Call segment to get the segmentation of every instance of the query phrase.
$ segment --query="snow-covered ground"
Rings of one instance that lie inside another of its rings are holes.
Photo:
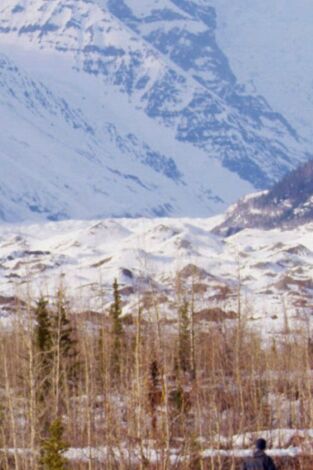
[[[261,435],[266,438],[270,448],[267,450],[267,454],[274,458],[294,458],[301,455],[312,456],[313,452],[312,442],[313,436],[313,429],[302,430],[290,429],[275,429],[252,433],[251,432],[232,437],[234,438],[232,443],[228,440],[224,441],[222,436],[218,437],[216,446],[212,447],[207,447],[205,439],[198,439],[199,451],[199,455],[202,459],[219,458],[217,457],[225,458],[244,459],[252,455],[255,440]],[[69,461],[76,462],[87,462],[91,461],[105,464],[112,455],[116,461],[132,463],[133,465],[137,465],[141,462],[143,455],[150,465],[156,464],[162,460],[164,450],[158,449],[156,441],[143,441],[142,446],[132,447],[122,442],[118,446],[80,447],[71,447],[63,454]],[[189,461],[190,455],[184,453],[183,449],[173,447],[169,449],[169,460],[172,465],[182,464]],[[17,449],[11,448],[4,450],[10,454],[30,454],[30,449]]]
[[[264,332],[283,333],[295,321],[306,328],[312,307],[313,279],[313,225],[309,224],[290,231],[273,230],[267,231],[249,229],[227,238],[219,238],[211,233],[211,229],[222,220],[220,216],[209,219],[109,219],[89,222],[71,221],[33,225],[4,225],[0,227],[1,295],[25,296],[29,288],[35,295],[51,293],[62,283],[77,310],[90,309],[104,312],[111,301],[111,285],[116,276],[119,281],[125,305],[124,313],[135,311],[140,297],[142,301],[148,295],[155,295],[159,302],[161,315],[170,318],[176,317],[175,299],[184,295],[189,300],[194,289],[196,310],[209,318],[211,313],[206,310],[218,307],[232,318],[237,312],[239,286],[242,314]],[[177,292],[177,278],[183,291]],[[146,314],[154,312],[147,308]]]
[[[98,462],[106,462],[110,454],[115,456],[120,461],[124,460],[136,464],[140,463],[143,450],[143,454],[150,464],[157,464],[161,459],[162,451],[154,448],[144,446],[143,448],[131,449],[122,446],[114,448],[101,447],[89,448],[70,448],[65,454],[66,458],[72,461],[88,462],[91,459]],[[263,435],[274,434],[272,435],[280,434],[282,440],[279,442],[283,443],[284,439],[289,437],[298,438],[302,441],[303,446],[298,446],[288,445],[286,440],[286,447],[275,447],[267,451],[267,454],[274,458],[295,457],[302,455],[313,455],[313,450],[310,443],[312,440],[312,430],[299,431],[290,429],[282,430],[266,431]],[[214,448],[206,448],[199,452],[202,459],[219,458],[217,457],[227,458],[244,459],[252,455],[253,451],[252,448],[255,441],[250,443],[250,449],[242,448],[235,448],[231,450],[226,450]],[[171,448],[169,461],[173,465],[185,462],[189,460],[190,456],[182,454],[179,449]],[[249,433],[252,437],[259,436],[259,433]],[[246,438],[250,439],[247,433]]]

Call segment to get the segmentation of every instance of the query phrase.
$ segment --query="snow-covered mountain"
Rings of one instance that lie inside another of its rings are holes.
[[[313,221],[313,159],[285,176],[282,180],[277,183],[269,190],[249,195],[241,199],[228,210],[223,221],[219,226],[215,228],[215,232],[224,235],[230,235],[247,228],[259,228],[264,229],[281,228],[288,229],[309,223]]]
[[[12,221],[35,219],[92,218],[108,216],[181,216],[185,215],[206,216],[220,211],[239,197],[257,188],[266,187],[309,156],[306,145],[296,131],[261,97],[248,95],[238,82],[215,39],[216,19],[215,10],[202,0],[2,0],[0,7],[0,159],[2,166],[0,178],[0,215],[3,220]]]
[[[197,320],[217,321],[237,318],[239,299],[240,294],[242,315],[265,333],[282,332],[288,322],[306,322],[312,317],[313,269],[313,250],[312,223],[288,231],[247,229],[224,239],[212,233],[212,228],[218,224],[222,215],[208,219],[111,219],[96,221],[66,221],[32,225],[1,225],[0,230],[0,294],[1,310],[5,316],[14,296],[22,300],[34,296],[54,294],[58,288],[62,284],[76,312],[89,311],[106,313],[112,300],[112,282],[116,276],[120,285],[125,313],[134,314],[138,311],[138,302],[142,305],[145,318],[155,319],[156,305],[161,318],[177,319],[177,303],[185,297],[189,302],[193,299]]]
[[[312,32],[313,14],[313,2],[309,0],[255,0],[251,1],[243,0],[210,0],[210,4],[216,8],[217,16],[217,40],[230,62],[232,68],[238,80],[249,89],[266,97],[274,108],[285,116],[294,127],[301,129],[301,133],[312,143],[313,139],[312,129],[313,111],[313,88],[312,84],[313,70],[312,58],[313,54]]]

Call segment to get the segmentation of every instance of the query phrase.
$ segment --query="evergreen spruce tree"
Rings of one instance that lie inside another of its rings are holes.
[[[61,360],[60,365],[62,369],[60,376],[61,383],[62,384],[65,378],[70,386],[74,386],[77,377],[79,365],[78,362],[78,352],[76,347],[77,343],[76,339],[74,338],[75,333],[67,314],[66,305],[63,293],[60,289],[57,294],[57,299],[56,308],[53,317],[52,334],[53,336],[54,350],[59,352]]]
[[[62,290],[57,291],[57,299],[55,307],[52,314],[52,330],[53,356],[53,373],[54,379],[53,384],[54,388],[55,410],[57,416],[65,403],[66,394],[64,393],[66,389],[73,389],[77,381],[79,369],[78,354],[74,337],[74,331],[69,320],[66,308],[66,304]]]
[[[112,336],[111,363],[111,371],[114,381],[120,377],[121,369],[121,357],[122,353],[123,333],[123,328],[121,318],[122,310],[121,303],[121,299],[119,291],[119,286],[116,278],[113,284],[113,302],[110,309],[110,315],[112,323],[112,327],[111,332]]]
[[[189,308],[187,301],[184,301],[183,305],[179,308],[179,329],[178,348],[178,352],[179,366],[181,370],[185,372],[190,371],[191,347],[190,329]]]
[[[151,415],[152,421],[151,419],[152,428],[155,432],[157,425],[157,407],[160,403],[161,398],[160,393],[161,388],[160,385],[160,373],[158,361],[155,359],[149,364],[149,379],[148,398],[150,406]]]
[[[51,336],[51,323],[48,310],[47,308],[48,302],[41,296],[37,303],[35,311],[36,326],[35,329],[35,344],[38,351],[42,352],[46,352],[51,350],[52,343]]]
[[[34,344],[37,361],[37,393],[39,401],[43,401],[47,392],[51,385],[51,371],[53,359],[52,348],[53,344],[51,330],[51,321],[48,308],[47,309],[48,303],[42,295],[37,303],[34,314],[35,316],[36,324],[34,334]]]
[[[68,468],[67,461],[63,456],[64,452],[68,449],[68,445],[63,439],[63,427],[60,419],[55,419],[51,424],[49,430],[49,435],[42,443],[40,455],[39,465],[42,470],[65,470]]]

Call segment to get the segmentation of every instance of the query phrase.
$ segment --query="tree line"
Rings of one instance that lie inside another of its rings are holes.
[[[59,470],[70,468],[80,469],[151,468],[175,468],[174,460],[180,461],[178,468],[200,468],[223,469],[223,459],[205,459],[202,454],[206,447],[231,448],[233,435],[282,428],[311,428],[313,423],[312,392],[313,345],[307,329],[282,332],[281,336],[265,341],[261,335],[249,327],[244,311],[230,321],[204,322],[198,318],[193,306],[193,294],[178,296],[172,320],[165,320],[156,295],[151,304],[148,318],[141,302],[133,315],[123,315],[123,303],[118,283],[116,279],[112,286],[112,302],[106,314],[72,312],[64,291],[60,288],[51,301],[42,296],[36,301],[17,306],[13,328],[0,332],[2,367],[0,371],[0,390],[3,396],[0,420],[0,468]],[[69,459],[67,451],[71,449],[85,449],[85,459]],[[101,458],[95,454],[101,448]]]

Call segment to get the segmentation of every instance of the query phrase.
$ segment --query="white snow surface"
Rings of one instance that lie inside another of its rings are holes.
[[[313,44],[312,40],[313,4],[311,0],[215,0],[209,0],[209,4],[215,7],[217,14],[217,39],[226,54],[237,77],[247,88],[251,92],[255,92],[264,96],[274,108],[280,112],[312,143],[313,139],[312,129],[313,113]]]
[[[190,301],[192,293],[192,286],[196,285],[195,308],[198,313],[211,308],[220,308],[224,313],[237,312],[239,285],[240,281],[241,313],[253,326],[266,334],[284,334],[293,324],[305,329],[311,320],[313,284],[313,224],[288,231],[274,230],[269,231],[245,230],[231,237],[223,239],[212,234],[210,230],[222,220],[219,216],[208,219],[107,219],[95,221],[69,221],[30,225],[4,225],[0,227],[0,244],[1,284],[0,293],[4,296],[13,295],[24,298],[31,292],[36,296],[41,293],[53,296],[60,284],[64,287],[75,311],[93,310],[106,313],[112,300],[112,283],[115,277],[119,280],[124,306],[124,313],[137,313],[139,303],[148,295],[154,295],[158,301],[161,317],[171,319],[176,318],[179,298],[183,295]],[[156,312],[152,307],[146,307],[144,314],[153,319]],[[183,294],[177,292],[176,287],[179,278]]]
[[[252,455],[255,441],[261,435],[267,440],[270,447],[266,453],[274,458],[292,457],[293,458],[302,455],[308,456],[313,455],[312,441],[313,433],[313,429],[283,429],[265,430],[261,432],[251,432],[235,436],[231,440],[225,439],[221,435],[217,439],[217,445],[213,447],[207,447],[205,438],[201,438],[201,458],[206,459],[220,457],[227,457],[240,459],[244,459]],[[156,442],[147,440],[143,442],[141,447],[137,446],[131,447],[125,443],[121,442],[119,446],[79,447],[71,447],[63,454],[69,461],[76,462],[87,462],[91,461],[105,464],[110,456],[114,455],[117,461],[131,463],[135,465],[141,461],[142,453],[150,464],[157,464],[162,459],[162,451],[156,447]],[[190,456],[185,454],[183,449],[175,448],[169,448],[169,460],[174,465],[188,461]],[[5,450],[10,454],[29,454],[31,449],[18,449],[10,448]]]

